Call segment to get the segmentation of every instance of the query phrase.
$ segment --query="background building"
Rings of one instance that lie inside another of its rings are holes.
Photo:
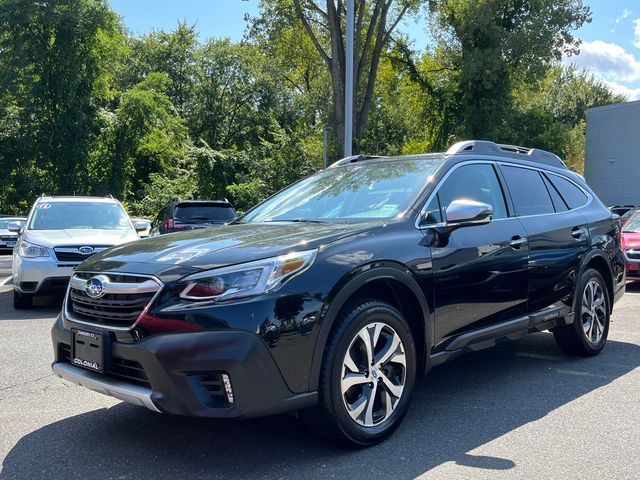
[[[606,205],[640,205],[640,101],[635,101],[594,108],[586,110],[587,125],[586,130],[585,176],[588,183],[595,192]]]

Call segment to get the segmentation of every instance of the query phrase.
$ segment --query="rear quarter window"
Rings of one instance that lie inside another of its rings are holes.
[[[588,198],[582,190],[570,181],[560,176],[550,173],[549,178],[569,207],[571,209],[575,209],[584,206],[587,202]]]

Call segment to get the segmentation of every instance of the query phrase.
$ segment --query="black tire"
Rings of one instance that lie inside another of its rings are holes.
[[[20,310],[24,309],[28,309],[33,307],[33,295],[21,293],[15,290],[13,292],[13,303],[14,309]]]
[[[562,351],[570,355],[583,356],[595,356],[601,352],[607,342],[610,320],[610,301],[608,289],[602,276],[596,269],[588,269],[581,275],[576,289],[575,310],[575,316],[572,324],[558,326],[553,331],[555,339]],[[591,283],[596,281],[602,294],[602,307],[597,314],[599,321],[595,323],[590,313],[585,311],[583,299],[585,291]],[[589,334],[584,330],[588,328],[590,318],[596,331],[601,330],[599,340],[596,335]],[[603,328],[598,325],[603,324]]]
[[[302,419],[311,431],[334,443],[352,447],[364,447],[376,444],[388,437],[398,427],[407,411],[412,397],[416,374],[416,349],[409,325],[406,320],[396,308],[382,301],[365,299],[348,305],[335,325],[326,345],[319,381],[319,398],[317,407],[301,412]],[[372,405],[378,405],[380,411],[385,410],[383,418],[376,424],[368,426],[356,422],[365,420],[354,419],[350,415],[341,390],[346,354],[358,346],[353,343],[361,340],[358,334],[368,326],[374,331],[375,325],[385,324],[378,340],[384,335],[385,342],[380,349],[375,349],[374,360],[384,357],[382,351],[390,351],[396,336],[401,340],[394,352],[393,359],[403,358],[397,354],[404,350],[405,367],[391,360],[386,361],[382,367],[362,367],[363,369],[370,368],[371,379],[377,378],[379,383],[373,389],[373,382],[355,387],[361,389],[359,396],[356,390],[355,398],[364,400],[366,387],[370,399],[372,394],[379,395]],[[403,372],[404,383],[402,393],[388,404],[395,403],[390,414],[382,404],[382,397],[386,396],[384,402],[386,406],[391,398],[390,391],[379,376],[381,372],[386,376],[385,380],[392,378],[399,381],[398,371]]]

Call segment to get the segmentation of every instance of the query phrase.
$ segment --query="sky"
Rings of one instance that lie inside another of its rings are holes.
[[[614,92],[626,95],[629,100],[640,100],[640,0],[585,0],[592,10],[593,21],[574,33],[582,42],[580,55],[563,59],[563,63],[573,63],[594,73],[598,78],[607,83]],[[123,18],[125,25],[134,33],[142,34],[154,29],[172,30],[179,20],[185,20],[190,24],[195,23],[201,39],[229,37],[233,40],[241,40],[245,26],[245,15],[255,15],[258,11],[258,0],[110,0],[111,5]],[[429,39],[426,27],[426,19],[411,19],[401,23],[398,29],[413,38],[415,48],[422,49],[428,47]]]

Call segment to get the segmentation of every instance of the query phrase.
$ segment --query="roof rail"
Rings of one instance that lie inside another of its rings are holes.
[[[346,157],[331,164],[328,168],[331,168],[361,161],[370,159],[383,158],[380,156],[372,156],[360,154]]]
[[[471,153],[496,155],[514,158],[521,158],[533,162],[545,164],[551,166],[568,169],[566,165],[556,154],[544,150],[504,144],[497,144],[491,141],[477,140],[470,140],[458,142],[453,145],[447,150],[446,154],[453,155],[466,154]]]

